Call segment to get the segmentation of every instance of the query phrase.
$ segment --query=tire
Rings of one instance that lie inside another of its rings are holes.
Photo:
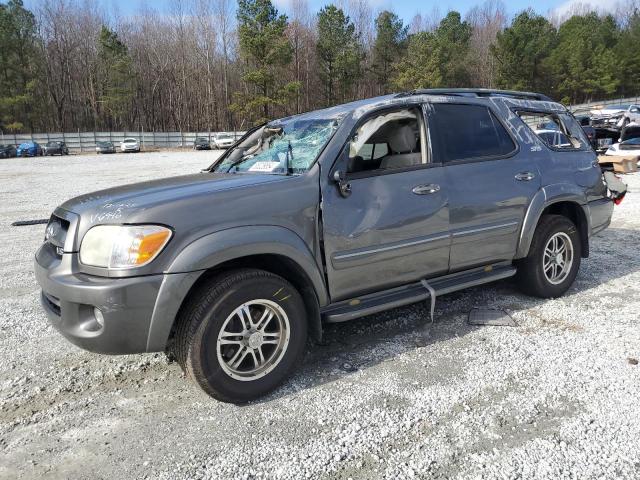
[[[271,391],[281,384],[301,361],[305,351],[307,338],[307,324],[304,304],[298,291],[285,279],[265,271],[244,269],[230,272],[207,281],[188,298],[179,315],[173,351],[174,356],[185,372],[208,394],[218,400],[233,403],[244,403],[260,397]],[[248,322],[240,320],[241,307],[248,304],[253,325],[259,325],[262,314],[268,311],[273,315],[262,328],[265,338],[260,334],[248,332]],[[224,341],[229,345],[219,345]],[[276,339],[278,330],[281,334]]]
[[[537,227],[530,247],[529,254],[526,258],[518,262],[516,278],[519,287],[524,293],[541,298],[557,298],[563,295],[572,285],[577,275],[581,261],[582,246],[580,236],[576,225],[566,217],[559,215],[545,215],[540,220]],[[545,252],[557,252],[557,255],[545,255]],[[561,256],[564,263],[560,265]],[[556,243],[552,243],[554,238]]]

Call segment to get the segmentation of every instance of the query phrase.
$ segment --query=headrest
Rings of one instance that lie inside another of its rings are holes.
[[[389,137],[388,142],[392,152],[395,153],[407,153],[416,151],[417,141],[416,136],[412,128],[408,124],[395,129]]]

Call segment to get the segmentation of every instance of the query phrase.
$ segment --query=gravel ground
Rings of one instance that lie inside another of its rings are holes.
[[[69,344],[49,326],[38,302],[38,289],[32,273],[32,257],[43,236],[44,226],[9,227],[17,219],[46,218],[57,204],[80,193],[138,180],[196,171],[214,160],[216,152],[163,152],[146,154],[2,160],[0,164],[0,238],[4,251],[0,265],[0,478],[354,478],[457,478],[634,479],[640,477],[640,366],[636,365],[640,354],[640,258],[637,254],[640,226],[640,175],[625,177],[632,190],[615,212],[612,226],[592,241],[592,256],[584,262],[574,287],[561,299],[544,301],[521,296],[508,281],[449,295],[438,300],[435,324],[428,323],[428,308],[421,304],[326,328],[327,345],[311,347],[303,366],[285,386],[261,401],[242,407],[212,401],[185,378],[176,364],[169,364],[161,354],[112,357],[90,354]],[[505,308],[516,320],[518,327],[469,327],[465,320],[471,307]]]

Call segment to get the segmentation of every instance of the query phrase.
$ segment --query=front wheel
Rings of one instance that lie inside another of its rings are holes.
[[[257,398],[274,389],[284,381],[295,367],[300,364],[305,349],[307,337],[307,325],[304,304],[298,291],[282,277],[260,270],[238,270],[210,280],[202,285],[187,301],[179,317],[173,353],[183,369],[207,393],[218,400],[235,403],[243,403]]]
[[[562,296],[572,285],[577,275],[581,261],[581,241],[576,225],[566,217],[559,215],[545,215],[540,219],[527,257],[518,263],[516,279],[521,290],[528,294],[543,298],[556,298]]]

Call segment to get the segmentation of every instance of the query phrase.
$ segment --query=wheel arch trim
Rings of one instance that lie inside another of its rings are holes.
[[[309,286],[313,288],[317,302],[317,319],[311,318],[309,328],[318,335],[320,326],[315,324],[320,322],[319,308],[329,303],[329,299],[323,277],[313,255],[303,240],[294,232],[284,227],[274,226],[247,226],[231,228],[207,235],[193,242],[180,252],[166,271],[153,314],[150,326],[147,343],[147,352],[162,351],[166,346],[177,315],[184,300],[200,277],[208,271],[233,260],[262,255],[274,255],[284,257],[294,264],[307,278]]]
[[[576,186],[569,183],[562,183],[545,186],[536,193],[530,203],[524,218],[518,242],[515,259],[525,258],[529,253],[529,251],[535,230],[544,211],[555,204],[564,203],[571,203],[580,208],[578,210],[581,220],[581,225],[578,225],[583,243],[583,254],[588,255],[588,238],[591,231],[590,218],[587,199],[584,191]]]

